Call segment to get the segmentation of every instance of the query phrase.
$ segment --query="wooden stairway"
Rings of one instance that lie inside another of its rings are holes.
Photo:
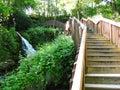
[[[87,35],[87,55],[86,66],[85,83],[85,90],[120,90],[120,49],[118,49],[106,39],[102,36],[97,34],[89,33]]]

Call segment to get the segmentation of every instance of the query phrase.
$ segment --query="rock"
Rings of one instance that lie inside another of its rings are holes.
[[[4,71],[9,70],[15,65],[15,62],[12,60],[6,60],[8,61],[1,62],[0,65],[0,71]]]

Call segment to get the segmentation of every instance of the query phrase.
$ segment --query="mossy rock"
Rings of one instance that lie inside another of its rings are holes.
[[[10,70],[15,64],[14,60],[7,60],[5,61],[0,63],[0,71],[3,71]]]

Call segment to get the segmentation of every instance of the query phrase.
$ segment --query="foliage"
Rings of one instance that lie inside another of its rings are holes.
[[[78,0],[78,4],[77,2],[76,6],[72,11],[72,15],[74,15],[78,18],[86,17],[85,18],[91,17],[97,14],[99,14],[97,15],[101,14],[105,17],[110,19],[117,20],[117,21],[120,20],[120,16],[119,18],[120,12],[120,6],[119,8],[120,4],[120,0]]]
[[[84,17],[88,18],[86,17],[91,17],[97,14],[97,12],[96,8],[87,6],[85,9],[85,12],[83,10],[83,14],[84,13],[86,12],[87,13],[83,15],[85,16]]]
[[[120,4],[120,0],[115,0],[114,4],[115,2],[115,7],[116,11],[120,14],[120,6],[119,8]]]
[[[56,36],[58,36],[60,32],[60,30],[59,29],[51,28],[39,27],[35,27],[37,28],[31,28],[22,34],[24,38],[25,37],[33,46],[34,47],[35,47],[39,45],[41,45],[46,42],[50,41],[56,38]]]
[[[29,20],[30,22],[30,18],[27,17],[24,11],[29,8],[34,8],[36,3],[35,2],[34,0],[22,0],[24,1],[18,0],[0,0],[0,22],[2,22],[2,25],[6,27],[6,28],[10,28],[9,25],[10,27],[12,23],[10,22],[9,21],[13,15],[14,14],[16,13],[18,15],[15,15],[14,19],[15,18],[17,22],[16,21],[17,25],[17,29],[18,27],[20,31],[21,27],[24,27],[26,28],[28,26],[28,28],[31,24],[30,25],[31,21],[28,25]],[[25,22],[25,25],[22,23]],[[23,29],[25,28],[23,28],[21,28]]]
[[[15,11],[17,12],[14,12],[13,16],[15,19],[16,26],[15,26],[17,31],[21,31],[26,30],[31,27],[32,27],[33,23],[30,17],[27,16],[23,13],[19,11]]]
[[[72,7],[73,9],[72,5],[73,7],[75,5],[77,0],[74,0],[74,3],[70,1],[72,0],[45,0],[43,1],[37,0],[35,1],[39,4],[36,5],[35,12],[37,15],[50,17],[54,17],[55,18],[57,16],[62,15],[66,15],[70,14],[70,11]],[[69,7],[70,5],[71,7]]]
[[[2,0],[0,0],[0,22],[2,22],[8,19],[8,17],[10,14],[11,12],[12,14],[12,10],[11,7],[8,7],[7,4],[2,2]]]
[[[34,8],[36,3],[35,4],[35,0],[22,0],[24,1],[18,0],[14,0],[12,1],[11,1],[13,9],[16,11],[17,10],[21,10],[22,12],[25,8],[26,9],[30,7]]]
[[[98,4],[102,2],[104,0],[94,0],[95,3]]]
[[[113,14],[112,8],[110,4],[109,5],[101,6],[98,7],[98,11],[100,14],[101,12],[103,16],[107,18],[112,18]]]
[[[52,17],[41,16],[37,15],[30,15],[30,17],[32,20],[34,24],[34,28],[36,26],[43,26],[43,24],[47,21],[56,19],[57,20],[64,23],[67,21],[70,16],[68,15],[64,15],[56,16],[56,18]]]
[[[6,77],[5,81],[3,82],[1,90],[37,90],[49,90],[45,87],[47,86],[50,88],[48,89],[52,88],[50,86],[55,86],[54,88],[51,89],[52,90],[58,89],[64,89],[62,87],[66,87],[66,83],[68,84],[70,77],[72,66],[74,56],[74,52],[75,52],[72,40],[71,41],[70,37],[64,36],[59,36],[54,42],[43,45],[38,52],[34,57],[26,58],[20,60],[20,64],[19,69],[18,67],[16,74],[15,72],[10,75],[11,76]],[[57,88],[58,87],[56,86],[61,86],[59,87]],[[65,89],[67,88],[64,88]]]
[[[10,59],[14,60],[14,61],[18,60],[19,50],[19,45],[20,45],[17,40],[18,40],[16,33],[13,27],[12,29],[8,31],[8,30],[1,26],[0,27],[0,62],[3,61]]]
[[[90,17],[96,14],[96,9],[93,5],[94,1],[92,0],[78,0],[78,1],[75,8],[72,10],[72,15],[75,16],[80,19],[83,17],[87,17],[85,18]]]

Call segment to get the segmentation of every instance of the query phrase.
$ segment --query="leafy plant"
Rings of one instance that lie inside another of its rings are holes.
[[[20,45],[17,40],[18,40],[16,33],[14,29],[15,28],[11,28],[8,32],[8,30],[1,26],[0,27],[0,62],[10,59],[14,60],[15,61],[19,60],[18,59],[19,51],[19,47]]]
[[[31,58],[25,58],[20,60],[20,65],[16,72],[12,73],[9,77],[8,75],[2,85],[1,90],[37,90],[48,90],[48,88],[52,90],[59,89],[63,89],[64,86],[64,89],[68,89],[68,82],[70,78],[72,66],[74,56],[75,52],[74,48],[73,43],[70,37],[64,36],[60,36],[51,43],[46,44],[41,47],[38,52],[37,55]],[[50,86],[52,85],[53,87]]]
[[[56,38],[56,36],[58,36],[59,35],[61,31],[59,29],[51,28],[39,27],[35,27],[37,28],[31,28],[25,32],[21,34],[24,36],[22,37],[25,37],[33,46],[34,47],[39,46],[37,45],[42,45],[43,43],[48,42]]]
[[[15,11],[13,15],[13,16],[15,19],[16,26],[15,26],[17,31],[21,31],[26,30],[31,27],[32,27],[33,23],[30,17],[29,17],[22,12],[18,11]]]

